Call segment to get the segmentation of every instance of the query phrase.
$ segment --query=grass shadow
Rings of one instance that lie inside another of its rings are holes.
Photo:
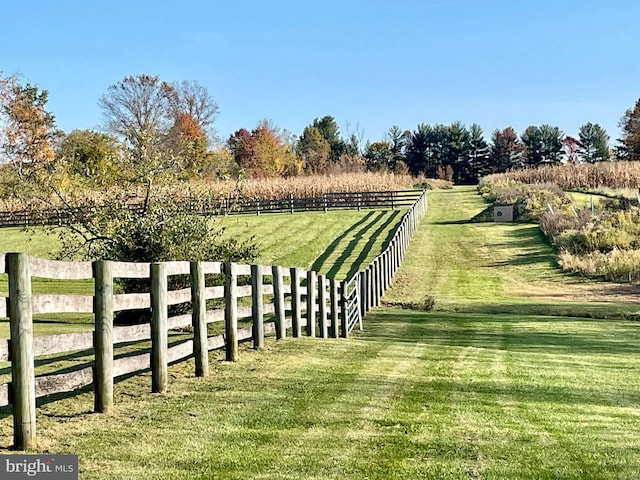
[[[349,233],[361,225],[365,223],[375,215],[374,211],[369,212],[361,219],[342,232],[314,261],[311,267],[311,270],[318,271],[322,268],[331,255],[331,254],[335,252],[341,241],[349,235]]]
[[[340,269],[344,263],[354,251],[362,237],[370,230],[376,226],[385,216],[387,212],[370,212],[362,219],[347,229],[329,245],[325,251],[314,261],[311,267],[312,270],[319,271],[325,264],[329,258],[338,248],[341,242],[351,234],[353,234],[353,238],[349,243],[346,248],[343,248],[338,259],[334,260],[327,274],[328,277],[334,277]]]
[[[387,227],[393,223],[400,213],[401,212],[395,211],[388,219],[373,232],[366,244],[362,247],[358,256],[353,262],[346,276],[348,280],[360,270],[360,267],[366,258],[369,252],[375,243],[377,238]],[[380,250],[383,251],[387,246],[393,237],[394,234],[394,230],[389,230],[382,243]],[[352,247],[354,248],[349,247],[343,254],[347,254],[344,259],[341,259],[335,263],[340,266],[345,259],[348,258],[347,250],[351,253],[357,244]]]
[[[371,328],[371,334],[358,337],[363,341],[413,343],[421,343],[450,346],[505,350],[511,352],[537,352],[545,354],[592,354],[635,355],[640,348],[640,329],[636,329],[637,335],[627,335],[625,339],[620,337],[620,332],[605,325],[600,328],[587,329],[580,326],[565,330],[549,328],[556,324],[566,327],[566,323],[578,320],[566,317],[538,316],[506,314],[485,314],[403,311],[372,312],[369,324],[374,323]],[[582,319],[583,322],[594,322],[594,328],[599,323],[609,322],[604,320]],[[399,330],[396,326],[400,322],[409,323],[408,328]],[[632,322],[624,330],[634,332]]]

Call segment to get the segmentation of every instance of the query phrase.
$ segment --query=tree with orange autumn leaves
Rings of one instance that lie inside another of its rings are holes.
[[[1,131],[2,138],[0,144],[2,160],[8,161],[14,168],[20,178],[49,170],[54,159],[54,144],[59,134],[55,124],[55,118],[46,108],[49,93],[29,83],[21,84],[16,76],[4,77],[0,76],[0,113],[2,126]]]
[[[227,146],[231,151],[238,166],[244,171],[247,176],[256,177],[290,176],[299,174],[302,170],[303,161],[297,157],[283,136],[274,125],[265,120],[261,122],[250,132],[244,128],[238,130],[228,139]]]

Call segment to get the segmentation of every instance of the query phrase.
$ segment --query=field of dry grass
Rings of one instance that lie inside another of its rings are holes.
[[[403,174],[366,172],[341,174],[301,176],[285,178],[281,177],[215,181],[205,180],[187,181],[155,187],[152,193],[157,196],[179,202],[184,201],[203,202],[217,200],[224,198],[235,199],[242,198],[268,200],[283,198],[292,195],[297,198],[315,197],[330,192],[351,192],[384,191],[411,189],[428,181],[424,178],[418,178]],[[101,200],[116,195],[133,203],[143,200],[146,194],[145,187],[137,187],[124,192],[120,188],[112,191],[70,190],[64,194],[65,200],[72,205],[81,204],[88,200],[100,204]],[[10,197],[0,199],[0,211],[14,211],[38,208],[58,208],[63,207],[61,200],[54,197],[32,201]],[[444,182],[433,180],[434,188],[442,188]]]
[[[556,183],[564,190],[576,189],[591,190],[597,190],[602,188],[619,189],[629,189],[636,190],[640,189],[640,162],[599,162],[592,164],[569,164],[557,166],[547,166],[534,169],[527,169],[512,171],[507,173],[491,175],[485,178],[490,182],[492,178],[501,177],[506,177],[510,179],[526,183]]]

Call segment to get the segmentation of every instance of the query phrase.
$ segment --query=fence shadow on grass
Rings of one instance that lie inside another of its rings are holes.
[[[383,223],[371,234],[369,239],[365,245],[360,250],[358,257],[352,263],[349,271],[346,276],[348,280],[360,270],[362,264],[365,260],[379,235],[393,223],[401,213],[396,211],[391,214],[387,220]],[[362,235],[354,239],[344,251],[329,272],[329,276],[337,274],[340,267],[349,257],[350,254],[355,250]],[[380,251],[384,251],[388,244],[394,236],[394,232],[391,228],[388,232],[381,245]]]
[[[450,346],[496,349],[512,352],[538,352],[562,354],[597,354],[628,355],[637,353],[640,349],[640,330],[633,327],[633,323],[629,322],[628,328],[616,327],[610,321],[583,319],[584,329],[578,325],[570,330],[549,331],[549,323],[579,322],[579,320],[566,317],[519,315],[477,314],[437,312],[422,312],[407,310],[399,310],[390,312],[372,312],[369,317],[369,334],[358,337],[365,341],[381,341],[409,343],[419,343]],[[587,328],[587,322],[602,322],[602,328]],[[409,324],[404,328],[397,328],[402,323]]]
[[[353,239],[349,243],[342,251],[338,259],[332,261],[332,265],[327,274],[328,277],[334,277],[339,270],[355,249],[363,236],[381,222],[387,213],[385,212],[369,212],[359,221],[348,228],[339,235],[312,264],[311,270],[320,272],[329,259],[332,254],[337,250],[341,242],[346,239],[349,235],[353,235]],[[393,215],[375,231],[378,233],[386,226],[388,226],[391,220],[396,215]],[[359,264],[355,263],[352,265],[357,265],[359,269]]]

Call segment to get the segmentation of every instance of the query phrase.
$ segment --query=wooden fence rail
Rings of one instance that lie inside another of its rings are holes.
[[[346,281],[341,281],[298,268],[215,262],[167,262],[147,264],[105,261],[89,262],[61,262],[30,257],[23,253],[0,254],[0,272],[8,273],[9,297],[0,303],[0,317],[9,317],[11,340],[0,339],[0,362],[11,362],[11,382],[0,384],[0,407],[11,405],[14,425],[14,446],[19,449],[30,448],[36,439],[36,398],[74,390],[93,385],[95,412],[110,412],[114,406],[114,380],[121,376],[151,370],[151,391],[164,393],[168,385],[168,364],[194,357],[195,375],[203,377],[209,373],[208,351],[224,348],[227,361],[237,361],[239,353],[238,343],[252,341],[255,348],[262,348],[267,335],[299,337],[302,333],[323,338],[347,337],[356,324],[361,328],[364,315],[372,308],[376,307],[400,264],[410,238],[427,208],[427,192],[423,192],[405,213],[389,244],[367,267]],[[33,337],[33,314],[80,312],[94,314],[94,331]],[[75,280],[93,279],[95,295],[35,295],[31,289],[31,277]],[[65,370],[36,376],[34,367],[37,356],[74,352],[79,356],[93,356],[92,361]],[[151,308],[151,323],[129,326],[114,326],[114,314],[120,310]],[[114,282],[124,278],[151,278],[150,293],[114,294]],[[169,276],[185,275],[191,280],[188,288],[169,290]],[[170,306],[188,302],[191,306],[189,314],[169,316]],[[211,274],[224,274],[224,286],[206,286],[206,277]],[[224,323],[224,333],[208,335],[210,323]],[[206,310],[209,300],[224,301],[224,309]],[[134,351],[129,348],[137,342],[147,342]],[[244,307],[243,297],[252,306]],[[123,343],[129,350],[123,353]]]
[[[183,210],[205,215],[261,214],[274,213],[290,213],[310,211],[325,211],[340,209],[348,209],[403,208],[411,206],[420,194],[421,190],[403,190],[401,191],[364,192],[340,192],[326,193],[320,196],[312,197],[297,198],[290,195],[282,198],[272,199],[250,198],[240,198],[236,199],[228,198],[181,202]],[[86,214],[81,209],[51,209],[8,211],[0,212],[0,227],[17,226],[50,225],[60,225],[77,222],[79,218]],[[127,207],[133,211],[143,208],[138,204],[132,204]]]

